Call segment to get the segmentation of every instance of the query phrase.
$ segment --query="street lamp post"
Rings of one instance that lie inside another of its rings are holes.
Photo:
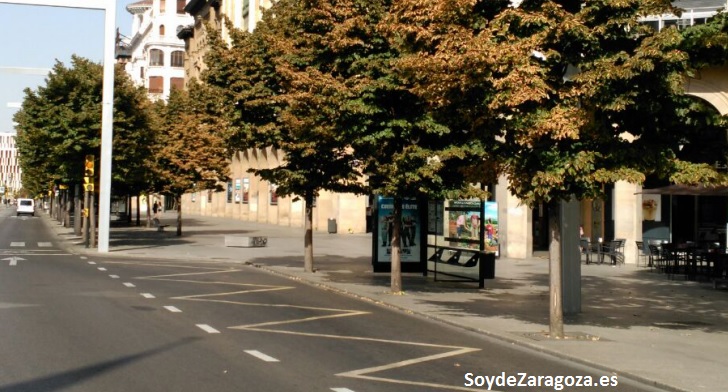
[[[68,8],[104,10],[105,14],[103,70],[102,117],[102,127],[100,159],[99,220],[99,227],[98,252],[106,254],[109,250],[110,205],[111,171],[113,129],[113,91],[115,38],[116,0],[0,0],[0,3]]]

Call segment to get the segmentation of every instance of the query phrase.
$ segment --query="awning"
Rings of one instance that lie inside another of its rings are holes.
[[[728,196],[728,186],[693,186],[673,184],[666,186],[648,189],[644,189],[636,194],[649,194],[672,195],[684,195],[707,196]]]

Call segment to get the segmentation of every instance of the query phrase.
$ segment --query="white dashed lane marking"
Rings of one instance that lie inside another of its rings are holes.
[[[23,247],[25,246],[25,242],[11,242],[10,245],[12,247]]]
[[[164,308],[171,312],[175,312],[174,313],[178,312],[182,312],[182,311],[174,306],[164,306]]]
[[[110,278],[114,279],[118,279],[120,278],[119,275],[109,275]]]
[[[354,392],[353,390],[346,388],[331,388],[332,391],[337,392]]]
[[[98,270],[101,271],[107,271],[107,269],[103,267],[99,267]]]
[[[261,351],[253,350],[245,350],[246,353],[253,356],[266,362],[279,362],[279,360],[277,359],[260,352]]]
[[[136,287],[133,283],[127,282],[123,283],[124,285],[125,286],[131,288]]]
[[[212,334],[219,333],[221,332],[217,330],[206,324],[196,324],[196,326],[204,331]]]
[[[143,293],[141,294],[144,298],[151,299],[155,298],[155,296],[149,293]]]
[[[96,262],[92,261],[89,261],[88,264],[92,265],[96,265]]]
[[[51,247],[52,245],[52,243],[50,242],[38,242],[38,247]]]

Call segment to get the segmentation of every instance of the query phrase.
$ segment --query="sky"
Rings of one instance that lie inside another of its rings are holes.
[[[29,88],[33,90],[45,84],[46,73],[58,60],[70,67],[70,59],[73,54],[101,63],[103,59],[104,11],[8,4],[0,3],[0,133],[13,132],[12,117],[25,96],[24,89]],[[122,35],[130,35],[132,15],[126,11],[125,6],[138,0],[117,0],[116,24]],[[16,68],[27,68],[40,69],[42,75],[35,75],[21,72]]]

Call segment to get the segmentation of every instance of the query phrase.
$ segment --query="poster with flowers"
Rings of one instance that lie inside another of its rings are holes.
[[[643,220],[648,221],[654,221],[658,222],[661,221],[661,210],[660,206],[661,196],[659,195],[643,195],[642,200],[642,206]]]

